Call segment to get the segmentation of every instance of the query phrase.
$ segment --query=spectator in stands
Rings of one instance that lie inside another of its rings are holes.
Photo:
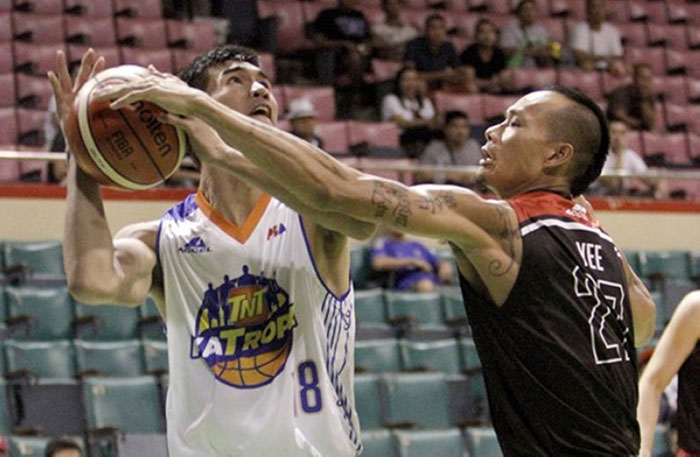
[[[676,416],[676,427],[678,431],[678,456],[696,456],[700,454],[700,371],[700,290],[696,290],[686,295],[677,307],[663,333],[639,383],[639,400],[637,413],[641,434],[640,457],[652,457],[654,450],[654,435],[661,399],[664,389],[671,381],[674,376],[678,373],[678,410]]]
[[[444,166],[477,166],[482,157],[479,143],[470,137],[470,126],[467,114],[461,111],[453,110],[446,113],[443,131],[444,139],[436,139],[430,142],[421,155],[419,160],[422,165]],[[418,181],[440,183],[451,183],[464,186],[472,184],[471,178],[455,173],[433,173],[428,172],[419,174],[416,178]]]
[[[571,32],[569,44],[573,52],[576,63],[579,68],[588,71],[596,69],[609,70],[614,74],[618,74],[621,70],[620,64],[623,51],[619,30],[613,25],[605,21],[606,17],[606,10],[603,0],[587,0],[587,21],[583,21],[576,24]]]
[[[425,83],[420,77],[417,71],[410,67],[402,67],[395,77],[395,93],[388,94],[383,98],[381,109],[382,120],[395,122],[401,131],[400,138],[400,144],[409,157],[416,157],[432,137],[432,133],[436,120],[436,115],[434,107],[431,101],[427,96]]]
[[[610,138],[610,146],[609,153],[603,167],[603,171],[623,171],[629,173],[644,173],[648,171],[647,165],[637,152],[629,148],[628,143],[629,127],[622,121],[617,120],[609,122]],[[634,194],[639,193],[639,186],[634,184],[640,181],[636,179],[632,180],[625,179],[601,177],[600,183],[604,193],[616,195],[627,194]],[[646,181],[649,188],[648,194],[654,194],[654,189],[653,182]]]
[[[655,95],[653,83],[653,75],[650,65],[643,63],[633,65],[633,80],[631,84],[617,88],[609,95],[608,111],[607,116],[611,119],[624,121],[628,126],[634,129],[653,130],[656,124]]]
[[[400,15],[401,8],[403,3],[402,0],[382,0],[381,5],[383,11],[385,15],[383,21],[375,23],[371,27],[373,48],[377,57],[387,59],[398,60],[403,57],[406,43],[420,35],[418,31],[413,25],[403,21]]]
[[[537,3],[533,0],[521,0],[516,7],[518,20],[503,27],[500,37],[500,45],[508,60],[508,67],[524,67],[549,66],[553,63],[549,47],[550,36],[546,28],[542,25],[535,22],[537,14]]]
[[[289,104],[289,108],[287,118],[290,121],[291,127],[290,133],[309,142],[313,145],[323,149],[323,140],[315,132],[317,113],[311,101],[305,98],[293,99]]]
[[[384,236],[376,239],[372,246],[371,257],[371,265],[375,274],[386,277],[385,287],[401,290],[421,292],[434,292],[441,283],[448,283],[453,275],[452,264],[448,261],[442,260],[422,243],[416,240],[407,239],[406,235],[396,230],[386,227]]]
[[[464,87],[466,92],[472,92],[475,85],[479,91],[492,92],[498,92],[508,88],[507,78],[504,72],[507,63],[505,53],[498,45],[498,30],[495,24],[488,19],[480,19],[477,23],[475,29],[475,42],[464,50],[460,56],[460,63],[463,69]]]
[[[447,83],[455,83],[460,81],[460,76],[455,69],[458,65],[458,57],[454,46],[447,38],[447,30],[445,18],[437,12],[426,17],[424,35],[407,42],[404,60],[408,66],[413,66],[425,80],[430,90],[437,90]]]
[[[47,445],[44,452],[45,457],[82,457],[82,452],[80,447],[72,439],[61,437],[51,439]]]

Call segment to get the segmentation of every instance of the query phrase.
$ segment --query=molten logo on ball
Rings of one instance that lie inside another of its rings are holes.
[[[157,147],[161,157],[169,154],[172,150],[171,145],[167,143],[167,138],[164,132],[163,133],[162,123],[158,121],[154,114],[143,101],[137,101],[131,105],[135,110],[138,116],[139,121],[141,121],[147,129],[151,136],[153,142]]]
[[[203,358],[219,381],[232,386],[242,388],[254,388],[268,384],[283,370],[292,346],[293,329],[298,325],[294,315],[294,305],[290,303],[288,293],[273,279],[248,274],[248,266],[243,266],[243,275],[232,280],[226,275],[222,284],[215,288],[211,283],[205,294],[196,319],[195,335],[191,341],[191,359]]]

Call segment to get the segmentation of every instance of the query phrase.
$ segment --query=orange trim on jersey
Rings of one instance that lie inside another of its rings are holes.
[[[208,218],[223,231],[241,243],[245,243],[256,227],[267,207],[270,201],[270,195],[263,193],[258,200],[241,227],[239,227],[219,213],[211,206],[201,191],[198,191],[195,197],[195,201],[204,214]]]

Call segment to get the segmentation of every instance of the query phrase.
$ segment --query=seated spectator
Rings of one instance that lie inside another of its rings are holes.
[[[296,136],[305,140],[313,145],[323,149],[323,140],[315,133],[317,113],[311,101],[305,98],[293,99],[289,104],[287,118],[290,122],[291,126],[290,132]]]
[[[44,453],[45,457],[82,457],[82,452],[80,447],[72,439],[60,437],[53,439],[47,443]]]
[[[482,157],[479,143],[470,137],[470,127],[467,115],[465,112],[455,110],[446,112],[443,131],[444,139],[436,139],[430,142],[419,158],[420,164],[438,166],[477,166]],[[439,173],[421,173],[416,176],[417,182],[450,183],[465,186],[471,185],[472,179],[459,174],[438,172]]]
[[[655,95],[653,84],[653,76],[651,68],[648,64],[641,63],[633,66],[633,80],[631,84],[617,88],[609,96],[607,118],[622,121],[634,129],[653,130],[656,124]]]
[[[576,24],[571,32],[569,45],[572,49],[577,66],[582,69],[588,71],[596,69],[603,70],[608,70],[612,73],[618,75],[625,69],[620,65],[623,54],[623,50],[619,31],[615,26],[605,21],[606,11],[603,0],[587,0],[587,21],[583,21]]]
[[[481,19],[476,23],[475,34],[475,42],[464,50],[460,56],[460,63],[463,71],[464,91],[473,93],[475,88],[484,92],[498,92],[508,88],[507,79],[503,71],[506,67],[506,55],[498,45],[498,30],[495,24],[487,19]]]
[[[402,20],[400,13],[403,1],[399,0],[382,0],[381,5],[383,12],[385,13],[384,20],[373,24],[371,28],[373,41],[372,42],[376,56],[385,59],[399,60],[403,57],[406,43],[420,35],[418,31],[413,25]]]
[[[508,67],[540,67],[549,66],[553,64],[549,47],[550,35],[545,27],[535,22],[537,11],[537,3],[533,0],[521,0],[518,4],[516,10],[518,21],[508,24],[501,30],[500,45],[508,60]]]
[[[430,14],[426,19],[424,35],[414,39],[407,43],[404,58],[406,65],[415,68],[426,82],[430,90],[440,89],[444,84],[459,82],[460,78],[455,69],[459,63],[454,46],[447,38],[447,29],[444,17],[439,14]]]
[[[382,101],[381,112],[383,121],[394,121],[400,129],[400,144],[409,157],[416,157],[432,137],[432,132],[436,119],[434,107],[430,99],[426,95],[426,87],[424,82],[419,76],[415,69],[408,67],[403,67],[397,74],[395,78],[395,93],[387,94]]]
[[[647,165],[637,152],[628,147],[628,142],[629,128],[625,123],[619,120],[609,122],[610,140],[610,147],[608,155],[603,167],[603,171],[622,171],[630,173],[644,173],[648,171]],[[606,194],[611,195],[623,195],[640,194],[653,195],[655,192],[654,182],[646,180],[606,177],[600,177],[601,190]],[[640,186],[646,186],[646,190],[640,189]]]
[[[434,292],[441,283],[447,283],[452,279],[453,268],[451,263],[446,260],[442,260],[419,241],[407,239],[405,234],[387,227],[384,232],[386,236],[376,239],[372,246],[371,257],[371,264],[373,271],[388,278],[385,287],[393,288],[397,290],[424,292]]]

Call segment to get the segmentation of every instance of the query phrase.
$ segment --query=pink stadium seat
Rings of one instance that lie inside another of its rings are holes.
[[[18,182],[20,179],[20,160],[16,159],[0,159],[0,182],[6,183],[13,182]],[[2,145],[0,142],[0,148],[6,148],[11,145]]]
[[[629,21],[629,11],[628,6],[626,0],[610,0],[606,2],[607,20],[611,22],[615,22],[618,27],[622,23]]]
[[[5,73],[9,73],[13,72],[14,65],[13,56],[12,42],[8,41],[9,42],[0,42],[0,74]]]
[[[700,29],[696,26],[687,26],[687,43],[689,48],[696,50],[700,48]]]
[[[515,96],[484,95],[483,101],[484,115],[487,122],[502,119],[507,109],[518,100],[519,97]]]
[[[690,78],[686,78],[687,88],[687,100],[696,103],[700,102],[700,79]]]
[[[629,0],[629,16],[631,21],[638,21],[645,20],[652,23],[662,24],[667,22],[666,8],[664,2],[651,2],[640,0]]]
[[[50,82],[46,76],[30,75],[18,73],[16,76],[17,88],[17,97],[18,105],[25,108],[47,110],[50,99],[53,95],[53,91]]]
[[[686,103],[688,99],[688,91],[686,78],[682,76],[659,76],[653,78],[653,84],[657,94],[662,94],[664,99],[668,102],[680,105]]]
[[[114,0],[114,11],[117,16],[140,18],[149,18],[153,19],[162,17],[162,1],[129,0]]]
[[[215,46],[217,42],[216,31],[213,23],[209,21],[200,21],[188,22],[177,20],[166,20],[168,44],[172,46],[179,46],[196,51],[201,52],[207,51]]]
[[[380,7],[364,7],[360,9],[370,23],[370,24],[375,23],[381,21],[384,17],[384,13]]]
[[[645,131],[641,131],[640,135],[642,139],[643,150],[637,152],[642,152],[645,158],[657,156],[665,156],[665,140],[664,135],[657,133]]]
[[[10,73],[0,73],[0,108],[13,107],[16,105],[16,98],[15,89],[14,74]]]
[[[167,48],[167,43],[165,21],[161,19],[145,19],[117,18],[116,23],[117,38],[119,44],[143,48],[158,49]]]
[[[343,121],[338,121],[334,122],[329,122],[317,123],[316,128],[316,134],[324,140],[324,150],[332,154],[347,154],[349,151],[349,144],[347,123]]]
[[[102,47],[92,47],[94,50],[97,56],[101,56],[105,58],[105,68],[109,68],[117,66],[121,64],[121,56],[119,48],[116,46],[104,46]],[[91,46],[85,45],[68,45],[66,50],[69,63],[79,63],[82,57]]]
[[[354,146],[365,142],[372,146],[395,148],[399,148],[399,133],[398,128],[394,122],[368,122],[350,121],[347,123],[348,129],[348,137],[349,145]]]
[[[625,46],[646,47],[647,43],[647,34],[645,24],[636,22],[617,23],[616,26],[620,32],[621,40]]]
[[[676,129],[688,125],[690,120],[690,112],[688,109],[687,105],[679,105],[669,102],[665,102],[663,105],[665,116],[664,115],[665,124],[668,129]]]
[[[560,70],[558,80],[559,84],[569,87],[575,88],[589,96],[594,100],[600,100],[603,98],[603,94],[601,84],[600,74],[594,71],[588,72],[577,70]]]
[[[81,0],[65,0],[66,4],[66,11],[70,14],[87,16],[92,17],[112,17],[114,12],[113,3],[111,0],[107,1]]]
[[[7,11],[11,11],[12,7],[12,0],[0,0],[0,11],[7,12]]]
[[[685,52],[671,49],[667,49],[665,53],[666,57],[666,66],[669,73],[684,73],[688,74],[689,70],[688,60],[687,62],[688,54]]]
[[[284,91],[284,86],[280,85],[274,85],[271,91],[275,98],[278,104],[279,116],[280,120],[283,117],[287,110],[287,102]]]
[[[678,50],[684,50],[688,48],[686,26],[684,25],[667,25],[653,24],[649,23],[647,27],[648,36],[647,40],[649,45],[657,45],[662,44],[670,48]]]
[[[670,180],[668,184],[668,193],[671,198],[679,198],[682,194],[684,200],[693,201],[700,201],[700,181],[696,180],[680,180]]]
[[[298,49],[312,46],[305,35],[305,20],[302,5],[311,5],[311,3],[289,2],[285,2],[281,3],[268,0],[258,0],[257,5],[260,18],[276,17],[278,19],[277,32],[277,43],[281,52],[288,52]]]
[[[483,95],[479,94],[457,94],[449,92],[443,92],[437,91],[434,95],[436,110],[443,113],[452,110],[458,110],[467,113],[470,124],[481,124],[485,123]]]
[[[417,166],[416,160],[412,159],[392,159],[376,158],[360,157],[357,163],[357,168],[364,169],[366,173],[386,178],[400,181],[407,185],[413,185],[413,172],[382,170],[379,168],[404,167]]]
[[[575,20],[582,20],[586,18],[585,2],[579,1],[555,0],[551,0],[550,5],[550,15],[555,16],[563,16]]]
[[[16,10],[45,14],[62,14],[63,10],[63,4],[62,0],[14,0],[14,6]]]
[[[21,72],[39,74],[45,74],[50,70],[54,70],[56,62],[56,54],[57,50],[65,50],[62,42],[47,45],[24,43],[13,41],[15,70]]]
[[[70,43],[82,44],[92,46],[114,46],[116,43],[116,35],[113,18],[109,17],[88,17],[65,15],[66,31],[66,41]]]
[[[33,181],[37,180],[43,182],[47,182],[48,168],[48,162],[41,160],[20,160],[19,167],[20,175],[21,179],[30,179]],[[42,152],[43,148],[42,147],[18,145],[18,150],[24,152]]]
[[[10,12],[0,11],[0,42],[5,42],[12,41],[13,38],[12,33],[12,25],[11,18],[12,16]]]
[[[692,132],[687,135],[689,150],[689,154],[693,162],[696,166],[700,164],[700,135],[693,134]]]
[[[538,18],[538,22],[547,29],[550,35],[550,38],[558,42],[562,45],[565,45],[567,42],[567,33],[566,22],[564,19],[555,17],[543,17],[539,19]]]
[[[335,120],[336,112],[336,107],[334,90],[332,86],[293,86],[289,85],[284,87],[284,97],[287,103],[297,98],[308,98],[312,103],[318,113],[317,117],[318,121],[330,121]]]
[[[665,136],[666,141],[664,150],[666,163],[682,166],[686,166],[690,165],[691,161],[687,146],[687,138],[685,133],[670,133]]]
[[[513,6],[510,0],[490,0],[488,3],[488,9],[489,13],[502,14],[511,14]]]
[[[658,75],[666,74],[666,66],[664,53],[664,49],[660,48],[634,47],[628,45],[625,49],[625,54],[627,62],[633,65],[639,63],[645,63],[651,66],[653,74]]]
[[[641,155],[643,152],[643,147],[641,135],[641,131],[633,130],[629,130],[627,138],[628,147],[633,150],[637,152]]]
[[[159,71],[171,73],[173,72],[173,64],[170,51],[166,48],[162,49],[151,49],[137,48],[121,47],[122,64],[132,64],[146,67],[149,65],[154,65]]]
[[[696,135],[700,135],[700,105],[687,105],[687,107],[690,112],[690,117],[689,115],[690,123],[690,132]]]
[[[548,85],[556,83],[557,77],[556,69],[552,68],[511,68],[513,69],[507,70],[511,78],[514,90],[519,91],[526,91],[540,89]]]
[[[196,58],[201,54],[200,52],[191,50],[183,49],[173,49],[171,53],[173,61],[174,71],[178,72],[188,65]]]
[[[689,21],[689,11],[684,0],[666,0],[667,16],[669,23],[683,23]]]
[[[623,77],[617,77],[613,76],[608,73],[603,73],[601,81],[602,85],[603,95],[608,96],[611,92],[617,88],[631,83],[632,79],[631,76]]]
[[[493,22],[499,30],[505,26],[513,21],[513,16],[509,14],[500,14],[492,13],[487,16],[489,20]]]
[[[7,108],[0,108],[0,146],[8,148],[14,147],[17,142],[18,133],[16,115],[14,108],[9,107]]]
[[[14,35],[15,39],[27,42],[49,44],[62,42],[64,38],[64,27],[63,16],[60,14],[45,14],[21,13],[13,12]]]
[[[403,65],[403,63],[398,61],[377,59],[372,59],[371,64],[374,81],[377,82],[392,81]]]
[[[270,81],[274,83],[276,80],[276,69],[274,57],[271,53],[260,53],[259,56],[260,64],[261,68]]]
[[[43,146],[45,142],[43,135],[43,130],[45,122],[48,117],[48,112],[44,110],[36,110],[19,108],[17,111],[17,120],[18,144],[30,146]]]

